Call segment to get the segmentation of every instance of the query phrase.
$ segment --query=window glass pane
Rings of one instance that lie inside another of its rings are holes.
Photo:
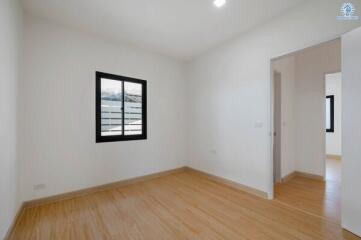
[[[107,136],[122,135],[122,95],[123,91],[122,86],[122,82],[120,81],[106,79],[102,78],[101,81],[101,136]]]
[[[125,111],[125,127],[124,125],[125,131],[124,135],[137,135],[142,134],[142,85],[137,83],[126,82],[124,83],[125,93],[125,105],[124,103]]]
[[[331,127],[331,100],[330,98],[326,98],[326,129],[330,129]]]

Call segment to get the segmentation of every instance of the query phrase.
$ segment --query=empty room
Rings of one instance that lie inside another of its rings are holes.
[[[342,1],[338,0],[122,0],[0,0],[0,240],[42,240],[205,239],[348,240],[361,239],[361,97],[361,0]]]

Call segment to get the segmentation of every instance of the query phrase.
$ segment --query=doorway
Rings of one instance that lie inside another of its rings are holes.
[[[325,218],[339,224],[341,220],[340,191],[340,182],[328,181],[331,176],[336,177],[335,171],[337,167],[332,160],[328,161],[329,157],[327,135],[331,135],[330,131],[326,132],[326,128],[331,126],[331,120],[326,123],[325,115],[329,92],[327,92],[325,79],[331,78],[324,73],[341,73],[341,40],[338,39],[292,53],[272,60],[273,94],[272,100],[273,104],[273,148],[274,194],[275,200],[304,211]],[[333,118],[333,125],[337,121]]]
[[[335,181],[341,184],[341,178],[342,138],[342,115],[342,76],[341,72],[325,74],[325,86],[326,98],[325,107],[326,119],[325,123],[326,127],[326,181]]]

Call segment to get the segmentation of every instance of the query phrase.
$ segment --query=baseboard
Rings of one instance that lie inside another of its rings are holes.
[[[342,156],[340,155],[327,154],[326,157],[327,159],[340,160],[342,159]]]
[[[11,235],[12,235],[18,220],[22,214],[24,210],[24,203],[22,203],[18,209],[17,212],[14,217],[10,226],[9,227],[9,228],[4,238],[4,240],[6,240],[10,239]]]
[[[357,239],[361,238],[361,235],[359,235],[350,231],[345,228],[342,228],[343,232],[343,235],[344,239]]]
[[[23,204],[24,209],[38,206],[56,202],[69,199],[75,198],[94,193],[108,190],[113,189],[118,187],[132,184],[145,181],[164,176],[171,174],[182,172],[186,170],[186,167],[182,167],[180,168],[174,169],[156,173],[142,176],[125,180],[123,180],[107,184],[101,185],[80,190],[70,192],[56,195],[38,199],[27,201]]]
[[[324,177],[320,175],[313,174],[307,173],[296,171],[296,175],[302,177],[309,178],[315,180],[324,181]]]
[[[287,175],[281,179],[281,183],[283,183],[287,182],[298,175],[297,174],[296,172],[293,172]]]
[[[281,182],[284,183],[288,181],[297,176],[298,176],[311,179],[320,181],[324,181],[324,177],[320,175],[313,174],[297,171],[296,171],[289,174],[282,178]]]
[[[207,173],[200,170],[195,169],[188,167],[186,167],[187,171],[191,171],[197,174],[210,180],[232,188],[238,190],[249,193],[256,196],[263,198],[268,199],[268,195],[266,192],[247,186],[241,184],[224,178]]]

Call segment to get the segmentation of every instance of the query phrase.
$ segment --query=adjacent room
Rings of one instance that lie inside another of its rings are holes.
[[[191,0],[107,0],[0,0],[0,134],[0,239],[13,240],[232,239],[323,239],[346,240],[361,239],[361,202],[360,179],[361,99],[361,0],[344,1],[334,0]]]
[[[296,208],[303,210],[339,223],[341,222],[341,128],[341,40],[337,39],[317,45],[272,60],[274,88],[273,92],[274,100],[273,106],[274,122],[274,145],[273,158],[274,162],[275,200]],[[328,202],[329,208],[325,208],[324,202]]]

